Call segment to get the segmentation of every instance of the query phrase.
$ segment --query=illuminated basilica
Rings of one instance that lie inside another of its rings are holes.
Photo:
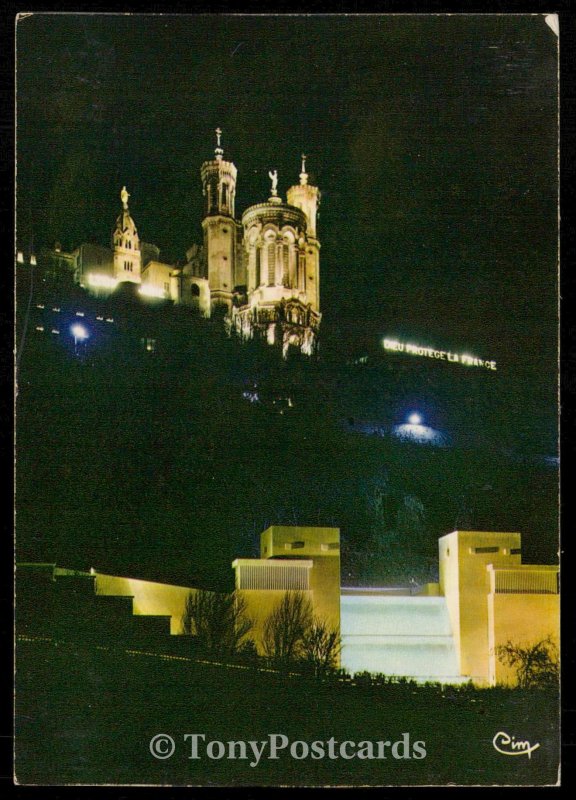
[[[66,271],[78,285],[94,296],[104,298],[128,284],[150,301],[168,301],[195,309],[205,318],[221,311],[226,329],[244,340],[260,338],[281,348],[285,357],[292,346],[308,356],[315,352],[321,315],[319,309],[319,242],[316,228],[320,193],[318,188],[308,183],[305,155],[302,159],[299,183],[288,188],[286,203],[278,193],[278,171],[270,171],[271,193],[267,200],[251,206],[238,218],[236,214],[237,167],[225,158],[221,142],[221,130],[217,129],[214,157],[201,165],[203,199],[203,245],[193,244],[187,251],[185,265],[164,263],[156,246],[141,240],[129,206],[129,193],[124,186],[120,194],[122,206],[113,230],[110,248],[84,243],[71,253],[64,253],[57,244],[49,257],[54,269]]]

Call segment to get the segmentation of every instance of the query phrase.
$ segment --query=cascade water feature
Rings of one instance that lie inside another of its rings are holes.
[[[341,666],[351,673],[364,671],[411,678],[419,682],[434,681],[445,683],[461,683],[467,680],[459,675],[457,657],[445,597],[357,593],[358,589],[352,594],[341,594],[341,633],[342,643]]]

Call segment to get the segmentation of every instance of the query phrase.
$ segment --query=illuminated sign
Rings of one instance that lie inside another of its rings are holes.
[[[417,356],[430,358],[442,361],[447,361],[453,363],[458,363],[464,366],[470,366],[479,367],[493,371],[497,371],[496,361],[481,359],[474,356],[446,351],[411,343],[404,343],[394,339],[390,339],[384,338],[383,345],[385,350]]]

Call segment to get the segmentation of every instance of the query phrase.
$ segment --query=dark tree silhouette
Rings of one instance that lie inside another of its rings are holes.
[[[311,665],[316,676],[320,677],[329,673],[336,669],[338,665],[338,659],[341,649],[341,640],[338,631],[330,628],[322,620],[315,618],[305,634],[302,643],[302,658]]]
[[[235,653],[247,641],[246,637],[253,627],[253,620],[246,615],[246,603],[243,597],[235,592],[225,594],[215,593],[204,590],[189,593],[182,619],[183,633],[197,637],[198,644],[208,652],[221,655]]]
[[[278,603],[264,624],[263,637],[263,647],[266,656],[278,664],[285,666],[297,660],[303,656],[305,638],[312,625],[312,607],[309,599],[303,592],[295,591],[288,591]]]
[[[543,687],[557,687],[559,680],[559,660],[557,647],[549,636],[535,643],[527,645],[516,644],[509,641],[505,644],[497,647],[495,651],[500,662],[515,669],[518,686],[522,688]]]

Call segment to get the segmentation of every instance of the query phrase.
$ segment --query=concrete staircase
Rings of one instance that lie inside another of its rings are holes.
[[[53,564],[18,564],[16,574],[16,635],[79,641],[96,644],[156,645],[170,642],[170,616],[133,615],[133,598],[129,596],[100,595],[95,593],[95,574],[62,569]]]
[[[342,593],[341,600],[342,667],[352,673],[363,672],[380,673],[390,676],[403,676],[419,682],[430,681],[451,684],[464,683],[467,679],[459,675],[457,656],[451,629],[445,597],[400,595],[391,593],[355,593]]]

